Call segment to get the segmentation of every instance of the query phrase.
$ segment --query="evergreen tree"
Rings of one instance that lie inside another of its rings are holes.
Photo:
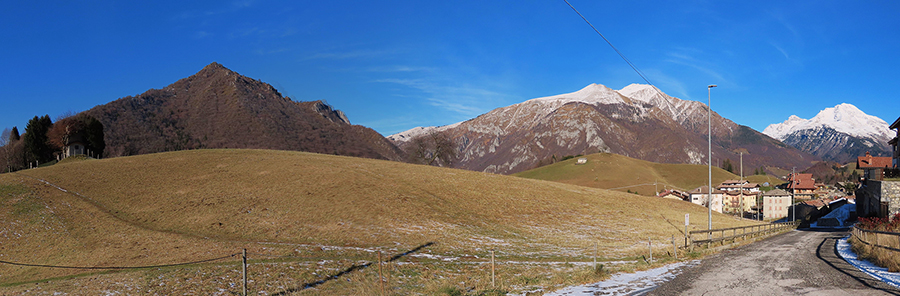
[[[17,127],[14,126],[11,131],[9,137],[8,142],[10,143],[14,143],[20,140],[20,134],[17,128]]]
[[[95,118],[88,115],[81,115],[80,118],[84,124],[85,128],[85,139],[89,148],[94,152],[95,157],[99,157],[102,156],[105,149],[104,132],[103,124]]]
[[[25,158],[27,162],[32,162],[37,161],[40,163],[48,162],[52,157],[53,148],[49,147],[47,133],[52,126],[52,121],[49,117],[49,115],[45,115],[40,118],[36,116],[28,122],[25,129],[24,142]]]
[[[722,168],[729,172],[734,173],[734,168],[730,160],[731,159],[725,159],[723,163],[723,164]]]

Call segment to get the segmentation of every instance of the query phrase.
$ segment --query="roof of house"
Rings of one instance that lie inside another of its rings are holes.
[[[730,192],[725,192],[726,195],[737,196],[741,195],[741,191],[728,191]],[[742,190],[744,196],[755,196],[755,194],[754,194],[748,190]]]
[[[657,195],[659,196],[657,197],[664,197],[668,195],[674,195],[679,197],[682,198],[689,196],[689,194],[685,192],[678,190],[673,189],[669,190],[665,190]]]
[[[857,159],[857,167],[863,169],[870,168],[879,168],[892,167],[893,165],[892,161],[892,157],[874,157],[867,151],[865,156],[859,156]]]
[[[793,180],[789,183],[787,188],[800,189],[815,189],[815,182],[813,178],[811,173],[807,174],[799,173],[801,174],[796,174],[796,180],[793,174],[789,176],[789,180]]]
[[[743,187],[744,188],[750,188],[759,187],[759,183],[747,183],[741,184],[737,182],[733,183],[726,183],[727,181],[719,185],[718,188],[739,188]]]
[[[764,196],[790,196],[790,193],[784,190],[780,189],[774,189],[764,193]]]
[[[816,200],[812,200],[803,202],[804,204],[818,208],[821,208],[825,206],[826,205],[825,201],[817,199]]]
[[[689,193],[692,194],[705,194],[709,193],[709,189],[708,186],[704,185],[690,191]],[[722,191],[717,189],[712,191],[713,194],[720,194],[725,193]]]
[[[888,127],[891,129],[895,129],[900,128],[900,117],[897,117],[899,118]]]
[[[86,142],[84,138],[81,134],[75,133],[77,134],[68,135],[70,136],[66,137],[64,145],[67,146],[71,145],[76,143],[85,144]]]

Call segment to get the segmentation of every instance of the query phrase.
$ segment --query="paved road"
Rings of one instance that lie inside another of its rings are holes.
[[[870,277],[856,269],[838,256],[835,250],[835,244],[837,240],[847,235],[846,231],[823,232],[796,230],[784,234],[707,257],[697,266],[687,269],[674,279],[663,284],[647,295],[761,295],[765,296],[784,295],[900,295],[900,290]]]

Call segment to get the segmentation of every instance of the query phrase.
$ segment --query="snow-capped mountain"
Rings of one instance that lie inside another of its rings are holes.
[[[434,132],[444,132],[458,144],[457,167],[473,170],[507,174],[530,169],[567,155],[609,152],[656,162],[704,164],[707,151],[707,106],[701,102],[682,100],[669,96],[649,85],[632,84],[618,91],[599,84],[592,84],[576,92],[533,99],[510,106],[496,109],[470,120],[442,127],[416,128],[387,137],[401,148],[413,137]],[[739,159],[734,149],[743,148],[752,153],[744,155],[744,165],[755,168],[763,165],[792,166],[805,167],[816,157],[796,150],[747,127],[738,125],[712,112],[714,164],[728,158],[735,162]]]
[[[792,115],[784,122],[770,125],[762,132],[772,137],[780,140],[787,144],[827,160],[845,163],[853,160],[857,157],[869,152],[877,156],[889,156],[890,148],[887,143],[892,137],[891,131],[888,123],[877,117],[869,115],[860,110],[854,105],[844,103],[833,107],[824,109],[811,119],[805,119]]]

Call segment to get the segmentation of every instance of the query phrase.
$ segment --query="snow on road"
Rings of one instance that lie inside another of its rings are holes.
[[[608,280],[596,283],[570,287],[557,291],[546,294],[549,295],[642,295],[656,288],[662,283],[672,279],[678,275],[686,268],[700,264],[700,260],[694,260],[690,261],[670,264],[662,267],[633,273],[618,273],[614,275]]]
[[[849,236],[839,240],[837,243],[836,248],[840,256],[849,263],[858,269],[875,278],[893,286],[900,288],[900,273],[893,272],[888,272],[886,268],[876,266],[868,261],[859,259],[856,254],[852,251],[850,245],[847,241]]]

